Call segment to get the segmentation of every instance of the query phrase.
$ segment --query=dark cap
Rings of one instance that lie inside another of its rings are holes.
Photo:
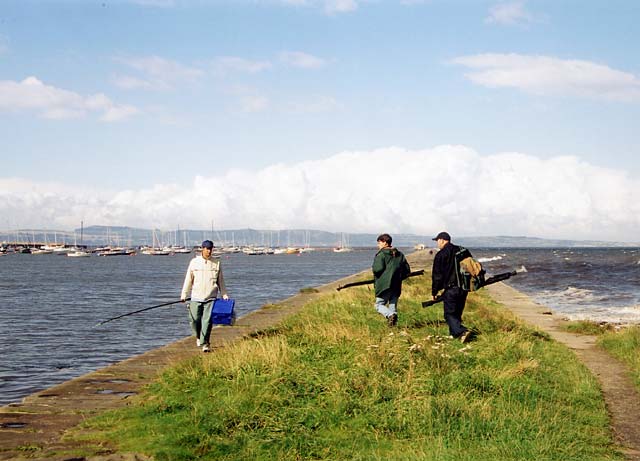
[[[212,241],[208,240],[204,240],[202,243],[202,248],[214,249],[214,245]]]
[[[440,232],[436,237],[432,239],[432,240],[436,241],[440,239],[446,240],[447,241],[451,241],[451,239],[450,235],[446,232]]]

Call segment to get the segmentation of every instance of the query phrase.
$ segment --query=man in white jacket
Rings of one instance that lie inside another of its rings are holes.
[[[187,270],[181,294],[181,300],[185,301],[191,292],[191,299],[188,305],[190,325],[193,332],[197,339],[196,343],[198,347],[202,346],[202,352],[209,352],[210,348],[211,318],[213,304],[219,290],[222,294],[223,299],[228,299],[228,294],[225,285],[220,260],[211,258],[212,250],[214,246],[210,239],[202,242],[202,253],[191,260]]]

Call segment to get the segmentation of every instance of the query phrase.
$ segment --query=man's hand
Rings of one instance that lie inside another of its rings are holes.
[[[225,300],[228,300],[229,298],[230,297],[226,294],[225,294],[221,297]]]

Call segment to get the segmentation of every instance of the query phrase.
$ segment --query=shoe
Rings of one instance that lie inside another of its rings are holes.
[[[398,317],[396,313],[394,313],[387,317],[387,320],[388,326],[392,327],[397,325],[397,323]]]
[[[196,346],[199,347],[201,346],[201,343],[199,337],[196,341]]]
[[[204,344],[202,348],[202,351],[205,352],[205,353],[210,351],[210,348],[208,344]]]
[[[459,338],[460,338],[461,343],[465,343],[469,342],[472,338],[472,332],[471,330],[467,330],[461,334]]]

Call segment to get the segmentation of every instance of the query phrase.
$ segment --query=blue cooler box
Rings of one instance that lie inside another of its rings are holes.
[[[233,325],[235,322],[235,312],[234,308],[235,304],[235,300],[233,299],[224,300],[224,299],[219,298],[214,301],[211,318],[211,323],[215,325]]]

